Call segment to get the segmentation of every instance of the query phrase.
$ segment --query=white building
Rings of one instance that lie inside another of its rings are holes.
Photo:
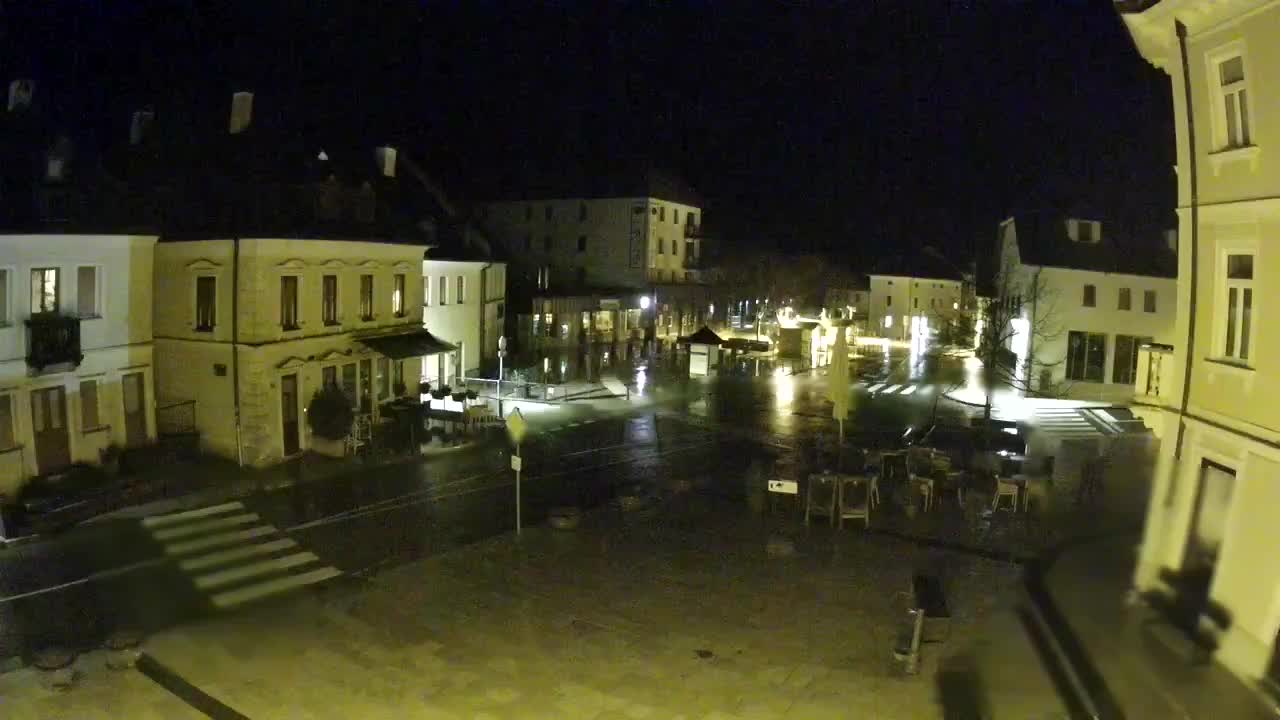
[[[927,253],[912,259],[896,258],[881,265],[869,277],[867,333],[896,340],[926,339],[935,335],[944,326],[957,320],[968,306],[972,288],[959,269]]]
[[[1138,588],[1179,595],[1187,603],[1213,602],[1225,608],[1232,620],[1219,639],[1216,659],[1243,678],[1274,690],[1280,678],[1277,636],[1280,631],[1280,523],[1275,522],[1280,500],[1280,395],[1280,335],[1268,321],[1280,295],[1266,288],[1280,286],[1280,256],[1270,252],[1280,234],[1280,156],[1280,90],[1275,82],[1280,63],[1280,5],[1262,0],[1227,0],[1215,2],[1164,1],[1116,3],[1142,55],[1170,76],[1177,145],[1179,248],[1177,314],[1171,352],[1141,352],[1138,377],[1144,419],[1160,435],[1161,445],[1135,581]]]
[[[479,376],[482,370],[497,357],[498,338],[502,336],[506,309],[506,264],[489,261],[437,258],[434,250],[429,250],[427,259],[422,262],[423,288],[423,323],[433,335],[455,346],[455,350],[429,359],[422,368],[423,379],[434,384],[453,384],[457,375]]]
[[[1154,240],[1142,249],[1120,247],[1105,237],[1102,222],[1027,214],[1006,219],[999,225],[1000,271],[1015,275],[1008,288],[1021,297],[1025,325],[1013,337],[1011,350],[1028,364],[1023,379],[1033,390],[1083,399],[1127,401],[1132,397],[1136,377],[1139,345],[1172,342],[1176,310],[1175,252]]]
[[[269,465],[312,447],[310,430],[304,420],[305,407],[322,384],[337,384],[348,392],[359,412],[374,413],[379,404],[405,394],[416,398],[423,356],[441,350],[423,329],[416,299],[423,297],[422,272],[423,246],[374,241],[259,238],[164,240],[157,245],[154,277],[157,393],[166,401],[195,401],[196,422],[204,449],[255,466]]]
[[[28,477],[59,471],[74,462],[98,463],[100,452],[109,446],[136,447],[155,439],[151,311],[151,284],[154,235],[54,233],[0,235],[0,493],[12,494]]]

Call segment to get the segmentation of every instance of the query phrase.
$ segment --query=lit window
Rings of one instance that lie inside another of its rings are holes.
[[[196,278],[196,330],[204,332],[212,331],[216,323],[216,278],[212,276],[201,276]]]
[[[58,268],[36,268],[31,271],[31,313],[57,312],[59,308],[59,276],[60,272]]]
[[[1250,254],[1231,254],[1226,257],[1223,306],[1225,313],[1221,318],[1223,355],[1229,359],[1245,362],[1249,361],[1252,335],[1252,308],[1254,291],[1253,272],[1254,255]]]
[[[393,314],[397,317],[403,317],[406,315],[405,308],[405,288],[406,276],[403,274],[396,274],[393,278],[393,285],[392,302]]]
[[[1244,147],[1251,144],[1250,120],[1245,75],[1244,59],[1242,55],[1236,55],[1222,60],[1217,63],[1219,85],[1217,91],[1222,114],[1219,117],[1222,127],[1219,139],[1223,147],[1228,148]]]

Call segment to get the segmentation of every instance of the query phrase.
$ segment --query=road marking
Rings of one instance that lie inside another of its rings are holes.
[[[914,393],[920,386],[914,385],[909,385],[902,390],[899,394],[904,395],[910,395]]]
[[[310,552],[301,552],[278,558],[273,558],[241,566],[197,576],[194,580],[196,587],[203,589],[208,589],[259,576],[308,564],[319,560],[318,556]]]
[[[154,528],[234,510],[243,510],[244,506],[238,500],[222,504],[210,506],[192,510],[152,516],[144,517],[141,522],[144,527]]]
[[[882,392],[885,394],[894,394],[903,386],[895,384],[894,385],[884,388]]]
[[[867,388],[869,393],[875,393],[879,389],[885,386],[887,383],[878,383]]]
[[[327,567],[296,575],[287,575],[250,586],[213,595],[211,599],[214,605],[220,608],[228,608],[247,602],[267,597],[290,589],[323,581],[342,575],[336,568]]]
[[[210,531],[247,524],[259,520],[259,516],[255,513],[244,513],[235,515],[163,529],[153,531],[152,534],[155,539],[163,541],[203,533]]]
[[[296,542],[289,538],[282,538],[274,541],[223,550],[181,561],[178,565],[184,570],[198,570],[247,558],[271,553],[298,546]]]
[[[242,540],[246,540],[273,534],[277,531],[273,527],[259,526],[249,529],[222,533],[187,541],[165,544],[165,552],[170,555],[177,555],[204,550],[235,543]]]

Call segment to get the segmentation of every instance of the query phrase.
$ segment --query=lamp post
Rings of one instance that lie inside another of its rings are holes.
[[[497,405],[499,418],[503,416],[503,412],[501,388],[501,384],[504,372],[504,361],[507,343],[505,336],[500,336],[498,339],[499,372],[496,385]]]

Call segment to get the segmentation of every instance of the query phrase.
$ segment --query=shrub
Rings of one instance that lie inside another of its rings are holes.
[[[315,435],[328,440],[341,440],[349,434],[354,420],[354,414],[346,394],[338,386],[328,385],[319,390],[314,394],[307,411],[309,426]]]

